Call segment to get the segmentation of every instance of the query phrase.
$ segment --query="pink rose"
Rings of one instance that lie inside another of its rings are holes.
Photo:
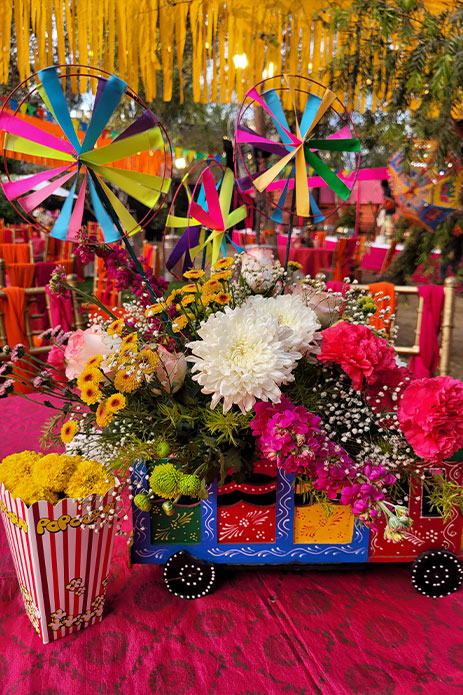
[[[353,387],[357,391],[362,390],[364,378],[369,385],[376,383],[379,378],[380,373],[390,370],[396,371],[395,353],[393,349],[386,340],[375,335],[371,329],[363,325],[356,325],[343,321],[322,331],[322,340],[321,351],[317,358],[322,362],[333,362],[340,365],[343,371],[351,378]]]
[[[401,399],[397,415],[399,420],[401,430],[417,455],[425,460],[433,462],[439,462],[449,457],[463,446],[463,384],[459,381],[450,377],[420,378],[414,380],[405,391]]]
[[[326,328],[332,323],[339,319],[342,309],[344,301],[343,297],[338,293],[328,292],[316,289],[314,287],[309,286],[301,288],[301,292],[308,306],[314,310],[321,324],[322,328]]]
[[[47,357],[47,363],[56,368],[51,372],[52,378],[58,381],[63,382],[67,381],[65,374],[65,362],[64,353],[63,349],[55,345],[53,345]]]
[[[79,329],[71,334],[64,355],[66,362],[66,375],[69,380],[78,377],[83,371],[88,360],[92,357],[99,355],[108,356],[115,348],[115,343],[120,341],[118,337],[110,337],[100,326],[96,325],[90,327],[83,331]]]
[[[155,370],[156,375],[164,389],[169,393],[175,393],[182,387],[185,377],[187,369],[187,365],[185,357],[183,353],[169,352],[165,347],[158,345],[156,350],[160,360]],[[161,391],[157,389],[153,389],[154,393],[159,395]]]

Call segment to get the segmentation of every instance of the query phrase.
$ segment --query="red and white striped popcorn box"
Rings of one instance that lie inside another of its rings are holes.
[[[120,496],[118,487],[111,488],[104,497],[94,494],[79,504],[76,500],[66,498],[53,505],[45,501],[37,501],[29,507],[19,498],[14,499],[4,485],[0,483],[0,510],[13,559],[27,615],[44,644],[55,640],[102,620],[102,616],[112,552]],[[89,527],[96,523],[97,530]]]

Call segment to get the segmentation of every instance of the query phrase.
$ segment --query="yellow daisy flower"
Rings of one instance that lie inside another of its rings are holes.
[[[186,315],[179,315],[172,323],[172,329],[174,333],[178,333],[186,327],[188,323],[188,319]]]
[[[181,288],[180,289],[181,294],[195,293],[197,292],[197,288],[195,284],[191,283],[186,285],[185,285]]]
[[[145,311],[145,317],[149,318],[149,317],[157,315],[165,311],[169,307],[163,302],[159,302],[155,304],[148,307]]]
[[[139,354],[138,363],[141,368],[146,375],[152,373],[159,362],[159,356],[154,352],[148,348],[144,348]]]
[[[296,261],[289,261],[288,264],[289,267],[293,269],[298,270],[302,269],[302,264]]]
[[[183,307],[187,306],[195,301],[195,296],[190,294],[188,295],[187,295],[181,300],[181,304]]]
[[[225,270],[223,271],[214,273],[211,279],[218,280],[229,280],[232,276],[232,274],[230,270]]]
[[[218,280],[215,279],[211,279],[205,283],[204,284],[201,289],[202,289],[203,295],[212,294],[221,290],[222,289],[222,285],[221,284]]]
[[[88,384],[81,392],[80,397],[82,401],[88,405],[96,404],[103,396],[101,391],[96,384]]]
[[[86,363],[84,371],[92,367],[99,368],[103,360],[103,356],[100,354],[97,355],[92,357]]]
[[[78,425],[76,421],[72,420],[68,420],[70,421],[65,422],[62,427],[60,433],[61,439],[64,444],[66,444],[72,441],[78,429]]]
[[[121,334],[123,329],[124,329],[125,323],[124,319],[120,319],[114,320],[109,326],[107,329],[107,333],[112,336],[116,334],[119,335]]]
[[[227,292],[221,292],[214,295],[214,301],[222,305],[224,305],[228,304],[231,298],[231,294]]]
[[[122,369],[117,372],[114,379],[114,387],[119,391],[125,393],[129,393],[139,388],[141,381],[137,377],[135,372],[131,373],[126,369]]]
[[[103,375],[99,368],[91,367],[84,370],[77,380],[77,386],[82,392],[87,386],[92,385],[97,386],[103,380]]]
[[[138,334],[137,332],[133,332],[124,338],[123,339],[121,343],[121,347],[126,347],[124,346],[136,344],[138,343]]]
[[[120,410],[124,409],[126,406],[126,401],[125,396],[121,393],[117,393],[107,398],[107,407],[111,413],[116,413]]]
[[[188,271],[187,271],[182,275],[187,279],[198,279],[203,278],[205,274],[204,270],[197,270],[193,269]]]
[[[96,414],[96,421],[97,425],[101,428],[107,427],[114,418],[114,414],[108,409],[107,399],[100,403],[97,409]]]
[[[204,307],[208,306],[212,301],[214,301],[215,294],[204,294],[199,298],[198,303]],[[219,289],[221,289],[220,286]]]
[[[225,270],[229,269],[233,265],[234,259],[228,257],[224,257],[212,265],[213,270]]]

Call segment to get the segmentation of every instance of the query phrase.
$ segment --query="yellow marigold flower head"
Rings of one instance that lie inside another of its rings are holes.
[[[98,368],[94,367],[90,367],[85,369],[77,379],[77,384],[78,388],[82,391],[88,386],[93,386],[97,387],[103,378],[103,374]]]
[[[126,393],[130,393],[137,389],[141,384],[141,382],[137,376],[135,371],[131,374],[128,369],[122,369],[117,372],[114,381],[114,386],[119,392]]]
[[[293,269],[298,270],[302,269],[302,264],[296,261],[289,261],[288,264],[289,267]]]
[[[107,403],[107,399],[100,403],[97,409],[96,414],[96,422],[99,428],[103,428],[108,426],[114,418],[114,414],[109,410]]]
[[[34,463],[32,471],[32,478],[35,484],[38,488],[50,490],[57,493],[63,492],[69,480],[75,469],[77,463],[81,461],[80,457],[71,456],[63,454],[51,453],[41,458]]]
[[[124,409],[126,405],[126,401],[125,396],[121,393],[117,393],[108,397],[107,402],[107,406],[110,412],[116,413],[120,410]]]
[[[66,487],[65,494],[69,497],[75,499],[84,498],[91,494],[98,494],[104,496],[109,489],[114,485],[114,477],[108,473],[104,466],[100,463],[92,460],[82,460],[77,466]]]
[[[159,356],[149,348],[144,348],[139,354],[138,361],[138,365],[142,370],[145,374],[149,374],[153,372],[159,362]]]
[[[204,270],[197,270],[193,269],[188,271],[187,271],[182,275],[187,279],[198,279],[203,278],[205,274]]]
[[[102,357],[101,353],[90,358],[86,363],[84,371],[85,371],[90,368],[99,368],[103,360],[103,355]]]
[[[78,429],[78,423],[71,419],[63,424],[60,434],[62,442],[66,444],[73,440]]]
[[[0,483],[3,482],[6,488],[11,491],[22,479],[30,476],[33,464],[40,458],[40,455],[35,452],[26,450],[22,452],[5,457],[0,465]]]
[[[231,294],[227,292],[221,292],[214,295],[214,301],[220,304],[220,305],[224,305],[228,304],[231,298]]]
[[[19,497],[27,506],[31,506],[35,501],[44,500],[54,504],[59,500],[58,494],[52,491],[41,488],[34,482],[32,478],[28,477],[18,482],[18,484],[10,491],[13,498]]]
[[[232,274],[230,270],[223,270],[225,271],[216,272],[212,275],[211,279],[217,280],[221,280],[225,281],[230,279],[232,276]]]
[[[218,280],[214,279],[211,279],[205,283],[202,287],[203,296],[204,295],[206,295],[215,293],[221,290],[222,289],[222,285],[221,284]]]
[[[81,400],[88,405],[94,404],[101,400],[103,394],[101,390],[95,384],[90,384],[85,386],[80,395]]]
[[[195,296],[190,294],[188,295],[187,295],[181,300],[181,304],[183,307],[187,306],[195,301]]]
[[[119,335],[121,334],[124,328],[125,324],[125,322],[123,318],[122,318],[115,320],[111,323],[107,329],[107,333],[112,336],[116,334]]]
[[[188,319],[186,315],[181,315],[177,317],[176,317],[174,321],[172,323],[172,329],[174,333],[178,333],[186,327],[188,323]]]
[[[233,265],[234,259],[229,257],[224,257],[213,264],[212,269],[215,270],[225,270],[229,269]]]
[[[178,494],[178,488],[180,479],[182,475],[172,464],[168,463],[166,464],[159,464],[154,467],[149,480],[151,488],[156,495],[166,498],[175,498]]]
[[[149,318],[149,317],[157,315],[165,311],[168,307],[166,303],[164,302],[159,302],[157,303],[152,305],[148,307],[145,311],[145,317]]]
[[[182,294],[195,293],[197,292],[197,288],[195,284],[191,283],[180,288],[180,291]]]

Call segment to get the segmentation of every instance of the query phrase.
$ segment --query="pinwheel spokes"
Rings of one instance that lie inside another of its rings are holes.
[[[188,213],[186,217],[180,217],[169,214],[166,223],[166,227],[175,228],[186,228],[166,262],[167,269],[172,270],[183,256],[183,271],[191,267],[199,253],[203,251],[203,266],[206,261],[213,263],[217,261],[220,253],[226,256],[226,242],[232,243],[238,251],[243,250],[234,244],[228,231],[246,218],[246,206],[242,205],[231,210],[234,181],[234,176],[232,171],[227,167],[216,184],[210,164],[201,172],[192,194],[189,190],[185,180],[191,171],[183,178],[182,183],[185,187],[188,199]],[[199,193],[195,201],[195,194],[199,187]],[[174,197],[172,208],[176,201]]]
[[[49,166],[50,159],[62,164],[17,181],[7,181],[2,184],[6,196],[11,202],[16,201],[26,213],[30,213],[65,183],[73,179],[69,193],[51,232],[54,238],[74,241],[82,223],[86,191],[89,190],[96,218],[102,230],[105,243],[115,242],[140,230],[141,225],[120,201],[108,184],[114,185],[147,207],[150,211],[143,219],[144,223],[158,203],[162,202],[170,188],[170,178],[136,171],[137,158],[140,154],[157,149],[166,149],[165,134],[157,117],[129,91],[126,82],[115,76],[99,77],[92,115],[82,142],[76,133],[62,87],[56,67],[48,67],[36,73],[39,84],[36,89],[64,135],[59,137],[6,112],[4,107],[0,113],[0,129],[5,132],[4,152],[24,153],[45,160],[44,165]],[[98,147],[98,141],[125,94],[144,106],[144,112],[109,144]],[[132,171],[121,167],[121,162],[129,157],[134,159]],[[32,190],[40,184],[42,188]]]
[[[240,145],[245,144],[255,147],[280,159],[265,171],[249,175],[238,181],[242,190],[249,187],[251,182],[257,190],[262,193],[281,186],[281,181],[275,181],[290,166],[281,194],[271,219],[281,223],[283,219],[283,212],[289,188],[295,186],[295,211],[298,217],[314,216],[314,223],[324,219],[309,189],[307,174],[308,165],[342,200],[347,200],[352,190],[316,153],[320,151],[343,152],[360,152],[360,144],[358,138],[352,136],[347,126],[325,139],[313,138],[313,131],[331,108],[337,96],[326,87],[321,97],[309,91],[300,123],[297,116],[295,85],[296,77],[286,75],[283,79],[290,94],[295,116],[295,134],[291,131],[276,88],[265,89],[268,79],[260,83],[264,88],[260,91],[256,85],[247,94],[240,111],[235,136],[238,151],[244,164],[244,159],[240,151]],[[242,121],[243,108],[248,108],[250,103],[257,104],[270,116],[282,142],[276,142],[260,135]]]

